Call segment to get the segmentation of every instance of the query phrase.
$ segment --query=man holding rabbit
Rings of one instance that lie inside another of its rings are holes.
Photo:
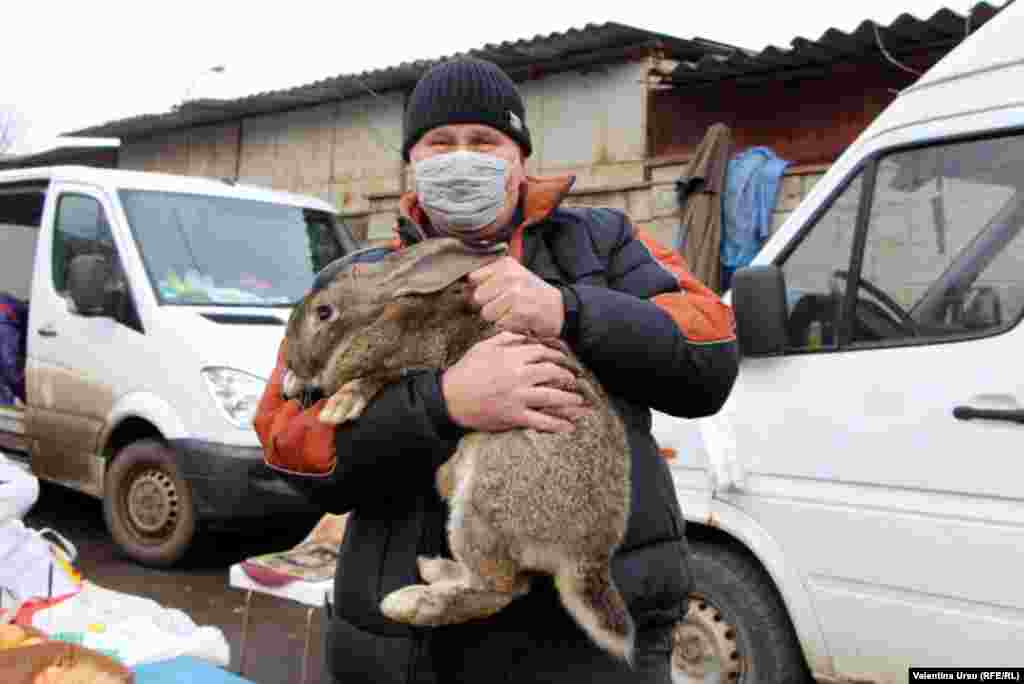
[[[513,81],[494,63],[461,57],[436,65],[420,79],[406,106],[402,154],[414,171],[415,191],[402,197],[397,239],[380,253],[439,236],[453,236],[473,245],[507,243],[510,255],[469,275],[476,307],[505,332],[479,343],[447,370],[414,372],[378,393],[357,421],[336,426],[318,422],[323,400],[308,408],[282,398],[283,350],[255,422],[269,464],[306,489],[331,512],[351,512],[324,624],[326,668],[338,682],[622,682],[670,683],[671,628],[685,615],[691,585],[683,520],[667,466],[651,434],[651,408],[676,416],[699,417],[716,413],[728,396],[738,371],[732,312],[689,273],[679,255],[656,244],[617,210],[561,207],[575,180],[571,177],[531,178],[524,167],[533,147],[523,102]],[[625,423],[631,452],[632,494],[628,531],[611,568],[638,628],[633,668],[613,659],[590,642],[560,604],[555,589],[539,577],[530,592],[491,618],[454,626],[419,628],[393,623],[380,613],[380,600],[392,590],[418,581],[416,556],[447,556],[446,507],[435,491],[435,474],[465,432],[531,428],[543,431],[571,431],[585,407],[571,388],[574,376],[559,364],[561,352],[529,341],[526,335],[561,338],[600,379]]]

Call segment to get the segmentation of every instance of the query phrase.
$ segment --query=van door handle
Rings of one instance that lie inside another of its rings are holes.
[[[980,409],[968,406],[959,406],[954,408],[953,413],[954,417],[959,420],[983,419],[1005,421],[1021,424],[1024,424],[1024,409],[1003,410],[991,409]]]
[[[46,326],[37,330],[38,334],[43,337],[56,337],[58,333],[55,327],[51,326]]]

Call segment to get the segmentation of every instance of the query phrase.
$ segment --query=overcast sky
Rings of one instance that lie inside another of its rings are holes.
[[[964,0],[860,0],[856,2],[793,0],[724,0],[696,3],[679,0],[478,0],[474,2],[385,0],[242,2],[223,0],[152,2],[6,0],[0,10],[0,108],[14,108],[21,120],[20,152],[44,149],[57,134],[130,116],[167,111],[187,96],[229,98],[300,85],[333,76],[396,65],[404,61],[434,58],[494,43],[519,40],[608,20],[684,38],[703,37],[759,51],[769,45],[787,48],[794,37],[818,38],[829,26],[852,32],[863,20],[874,19],[884,26],[906,11],[924,19],[945,6],[963,15],[975,3]],[[216,64],[226,67],[222,74],[208,71]]]

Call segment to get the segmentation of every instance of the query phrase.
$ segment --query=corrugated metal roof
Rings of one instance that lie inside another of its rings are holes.
[[[878,33],[876,37],[876,22],[866,19],[851,34],[830,27],[816,40],[800,37],[793,39],[789,50],[769,47],[759,53],[737,50],[727,54],[707,54],[696,60],[683,60],[662,82],[681,87],[709,85],[729,80],[748,82],[820,72],[822,68],[835,62],[873,58],[886,59],[877,38],[888,52],[895,57],[934,48],[952,48],[964,38],[969,27],[971,32],[985,23],[1010,2],[997,6],[981,1],[970,10],[970,25],[967,16],[946,8],[939,10],[926,20],[907,13],[902,14],[887,26],[877,25]]]
[[[0,169],[21,168],[68,164],[105,165],[115,167],[119,142],[115,139],[93,138],[81,141],[68,138],[64,138],[56,141],[48,148],[27,154],[6,155],[0,154]]]
[[[124,139],[146,136],[158,132],[226,121],[242,117],[283,111],[346,99],[366,94],[368,89],[378,93],[412,88],[421,75],[433,65],[450,58],[467,55],[490,60],[498,64],[516,81],[543,73],[551,73],[627,57],[631,51],[643,48],[662,48],[666,57],[681,60],[697,60],[710,53],[725,54],[737,48],[702,39],[686,40],[621,24],[609,22],[601,24],[588,24],[582,28],[511,42],[504,42],[437,59],[408,62],[392,67],[350,75],[343,75],[288,89],[266,92],[231,100],[192,100],[166,113],[146,115],[114,121],[74,132],[69,135],[118,137]]]

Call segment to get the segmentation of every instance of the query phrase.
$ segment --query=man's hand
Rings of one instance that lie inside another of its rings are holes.
[[[471,300],[480,310],[483,318],[510,332],[531,333],[539,337],[558,337],[561,332],[564,320],[564,305],[561,291],[545,282],[511,257],[505,257],[469,274],[468,279],[475,289]]]
[[[538,343],[530,343],[523,335],[503,332],[473,346],[463,357],[442,375],[442,392],[453,420],[463,427],[479,431],[496,432],[521,427],[553,432],[569,432],[575,427],[571,421],[590,409],[583,405],[583,398],[571,390],[575,385],[575,375],[563,366],[567,358],[562,352]]]

